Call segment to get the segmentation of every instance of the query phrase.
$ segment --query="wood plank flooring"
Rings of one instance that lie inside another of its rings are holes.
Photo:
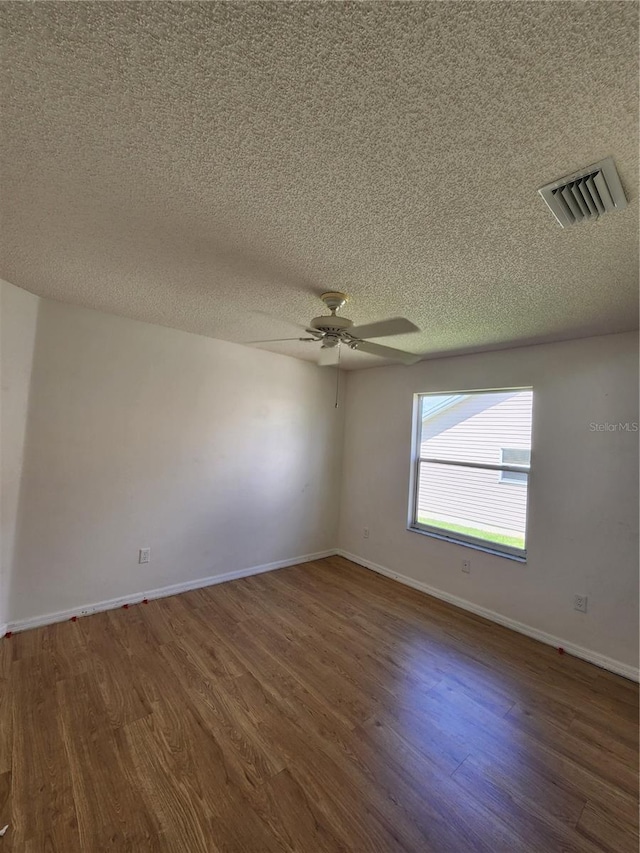
[[[292,851],[299,853],[469,853],[638,852],[638,690],[637,685],[335,557],[16,635],[0,642],[0,826],[10,823],[0,853],[64,853],[106,851],[206,853]]]

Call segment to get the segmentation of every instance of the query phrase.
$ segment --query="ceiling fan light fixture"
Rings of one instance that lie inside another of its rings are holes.
[[[324,349],[336,347],[340,342],[340,338],[335,335],[326,335],[322,340],[321,348],[325,348]]]

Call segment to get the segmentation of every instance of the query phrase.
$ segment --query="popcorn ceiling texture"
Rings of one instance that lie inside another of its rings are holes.
[[[4,29],[2,59],[2,252],[0,276],[42,296],[233,341],[296,336],[296,326],[325,311],[316,296],[328,289],[347,290],[353,298],[346,312],[357,324],[402,314],[421,326],[423,333],[384,341],[417,352],[435,354],[626,330],[637,327],[638,4],[610,2],[300,3],[4,2],[0,9]],[[625,211],[563,232],[537,194],[537,187],[611,154],[615,158],[631,206]],[[284,342],[275,351],[315,359],[318,346]],[[362,368],[382,361],[350,352],[345,366]]]

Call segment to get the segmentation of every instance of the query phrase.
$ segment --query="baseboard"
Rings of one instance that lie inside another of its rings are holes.
[[[634,681],[640,681],[640,670],[631,666],[542,631],[466,600],[396,572],[367,559],[340,549],[335,549],[337,554],[355,563],[387,577],[465,610],[556,648],[562,647],[566,653],[578,657],[599,667]]]
[[[78,617],[121,607],[126,604],[136,604],[146,600],[161,598],[192,590],[222,583],[324,558],[336,554],[335,548],[324,551],[234,571],[223,574],[206,577],[140,592],[121,597],[16,621],[0,627],[0,638],[8,632],[17,632],[48,625]]]
[[[394,571],[355,554],[336,548],[230,572],[135,593],[121,597],[16,621],[0,626],[0,638],[8,632],[18,632],[104,611],[121,607],[126,604],[138,604],[144,599],[151,600],[291,566],[338,555],[366,568],[522,634],[554,647],[562,647],[566,653],[572,655],[636,682],[640,681],[640,671],[636,668],[542,631],[471,602]]]

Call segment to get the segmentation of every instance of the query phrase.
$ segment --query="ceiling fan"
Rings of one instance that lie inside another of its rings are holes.
[[[331,313],[313,318],[305,330],[310,337],[304,337],[248,342],[252,344],[290,341],[321,342],[319,366],[339,366],[341,345],[345,345],[350,349],[385,358],[396,360],[408,365],[415,363],[421,359],[420,355],[372,343],[366,339],[397,335],[421,331],[418,327],[405,318],[397,317],[369,324],[354,327],[351,320],[336,313],[345,305],[349,298],[345,293],[332,291],[321,294],[320,298]]]

